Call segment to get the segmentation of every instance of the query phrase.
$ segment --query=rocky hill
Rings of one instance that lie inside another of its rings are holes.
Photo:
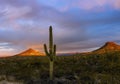
[[[111,52],[120,51],[120,45],[119,45],[114,42],[106,42],[103,46],[96,50],[92,51],[92,53],[100,53]]]
[[[29,48],[29,49],[24,51],[19,54],[15,55],[18,56],[44,56],[44,53],[42,53],[37,50],[35,50],[31,48]]]

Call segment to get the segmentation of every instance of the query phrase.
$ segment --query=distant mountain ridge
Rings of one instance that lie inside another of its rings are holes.
[[[24,51],[19,54],[15,55],[16,56],[44,56],[44,53],[42,53],[37,50],[35,50],[31,48],[29,48],[29,49]]]
[[[120,45],[116,44],[118,43],[112,42],[106,42],[103,46],[96,50],[92,51],[92,53],[102,53],[109,52],[120,51]]]
[[[108,52],[108,53],[111,52],[120,51],[120,45],[116,44],[118,43],[112,42],[106,42],[103,46],[98,49],[95,50],[90,52],[80,53],[81,55],[94,54],[100,54]],[[45,56],[45,54],[36,50],[35,50],[31,48],[30,48],[27,50],[22,52],[22,53],[15,55],[16,56]],[[58,54],[58,56],[64,56],[62,55],[69,56],[74,54],[76,53],[70,53],[72,54],[68,53],[60,53],[62,54]]]

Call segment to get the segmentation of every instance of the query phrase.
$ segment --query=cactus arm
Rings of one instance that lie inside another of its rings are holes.
[[[44,46],[44,50],[47,56],[50,56],[47,50],[47,47],[45,43]]]
[[[46,54],[50,59],[51,60],[53,60],[47,49],[47,47],[45,43],[44,46],[44,50]]]
[[[54,45],[54,53],[53,51],[55,57],[56,55],[56,45]]]

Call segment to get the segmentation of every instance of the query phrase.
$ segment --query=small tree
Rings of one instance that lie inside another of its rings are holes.
[[[53,70],[54,72],[53,67],[56,54],[56,46],[57,45],[53,44],[53,37],[52,30],[52,26],[50,26],[49,29],[49,49],[47,49],[47,45],[45,43],[44,46],[44,50],[49,59],[50,65],[50,69],[49,74],[50,76],[50,80],[53,80]]]

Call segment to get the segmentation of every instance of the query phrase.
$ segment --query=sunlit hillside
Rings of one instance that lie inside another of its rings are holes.
[[[45,54],[37,50],[35,50],[31,48],[29,48],[29,49],[20,53],[14,56],[45,56]]]

